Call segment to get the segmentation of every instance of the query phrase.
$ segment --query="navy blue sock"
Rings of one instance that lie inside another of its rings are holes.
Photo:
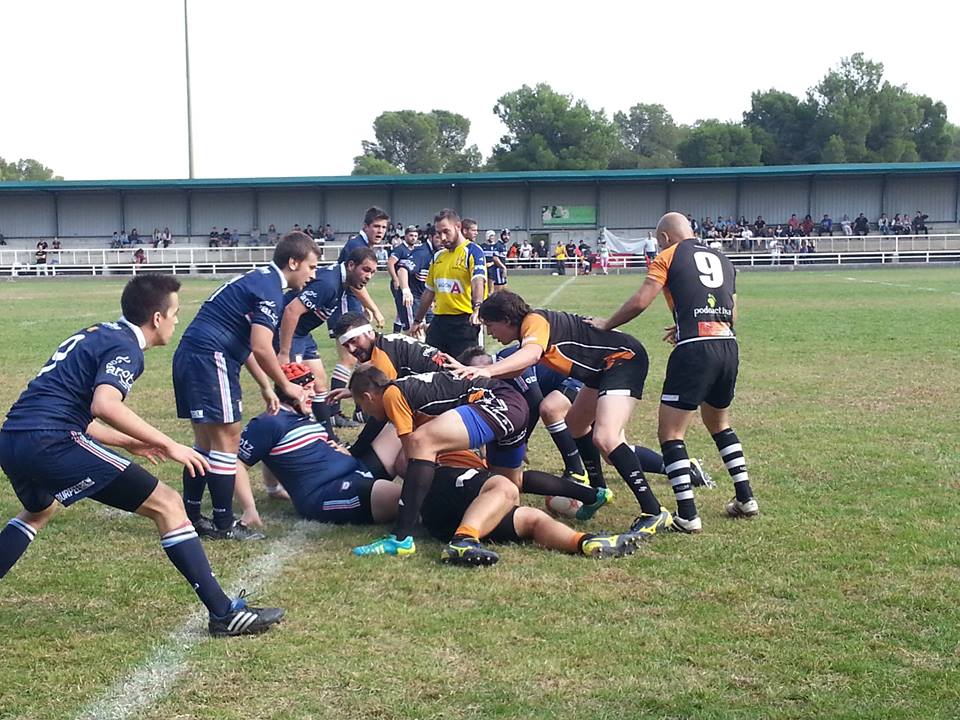
[[[233,511],[233,498],[236,474],[237,455],[220,451],[211,450],[208,455],[211,468],[206,477],[213,506],[213,520],[216,527],[222,530],[232,527],[235,519]]]
[[[188,523],[161,536],[161,544],[169,559],[191,585],[203,603],[211,614],[220,617],[230,612],[231,602],[221,588],[212,571],[202,545],[192,524]]]
[[[644,473],[661,474],[666,474],[663,457],[652,449],[638,445],[634,447],[634,451],[641,464],[642,469]]]
[[[27,523],[17,518],[12,518],[0,534],[0,579],[4,576],[19,559],[36,536],[36,530]]]
[[[625,443],[621,443],[609,455],[609,459],[634,494],[641,507],[642,513],[655,515],[660,512],[660,504],[647,482],[633,448]]]
[[[677,511],[679,516],[684,519],[690,520],[696,517],[697,513],[690,475],[690,462],[688,452],[683,440],[676,439],[666,441],[661,444],[663,459],[671,485],[677,501]]]
[[[199,521],[201,514],[201,505],[203,497],[207,484],[206,477],[198,475],[192,478],[185,466],[182,473],[183,483],[183,499],[187,517],[193,522]],[[203,450],[195,446],[192,448],[209,460],[208,454]]]

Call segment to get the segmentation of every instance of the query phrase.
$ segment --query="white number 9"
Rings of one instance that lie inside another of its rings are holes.
[[[700,251],[694,253],[694,258],[697,268],[701,273],[699,277],[701,282],[705,287],[712,288],[719,288],[724,282],[722,265],[718,257],[710,253]]]
[[[49,363],[38,372],[37,377],[53,370],[60,361],[66,358],[69,353],[74,349],[79,342],[83,340],[86,336],[81,334],[77,334],[72,336],[63,342],[52,356]]]

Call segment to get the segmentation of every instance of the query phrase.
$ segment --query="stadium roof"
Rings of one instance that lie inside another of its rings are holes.
[[[471,185],[578,184],[637,182],[649,181],[724,180],[743,178],[776,178],[861,175],[960,174],[960,162],[932,162],[928,163],[877,163],[707,168],[674,168],[580,171],[492,172],[484,173],[414,174],[371,176],[344,176],[131,180],[21,181],[0,181],[0,191],[141,190],[223,189],[344,188],[377,186],[410,187],[454,184]]]

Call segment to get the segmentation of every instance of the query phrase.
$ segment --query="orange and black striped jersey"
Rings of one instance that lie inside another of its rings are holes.
[[[589,387],[598,387],[600,374],[618,360],[629,360],[639,352],[645,355],[642,344],[633,336],[617,331],[600,330],[586,321],[583,317],[566,312],[536,309],[524,318],[520,327],[520,345],[537,344],[545,350],[539,363],[562,374],[582,381]]]
[[[676,345],[698,340],[727,339],[734,338],[735,269],[729,259],[720,252],[705,245],[699,240],[691,238],[670,246],[659,254],[651,263],[648,277],[663,285],[664,296],[674,316],[677,329]]]
[[[467,404],[489,405],[496,404],[498,391],[518,392],[504,381],[489,378],[459,379],[448,372],[434,372],[407,376],[393,381],[383,393],[384,409],[388,420],[393,424],[399,436],[409,434],[417,427],[448,410]]]
[[[434,372],[442,369],[447,357],[444,353],[429,345],[420,342],[405,334],[393,333],[394,334],[378,335],[371,353],[370,362],[379,369],[391,380],[415,374]]]

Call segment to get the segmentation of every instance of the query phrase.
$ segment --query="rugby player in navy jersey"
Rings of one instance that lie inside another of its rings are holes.
[[[647,353],[639,341],[628,334],[597,329],[583,318],[570,313],[531,308],[518,294],[503,290],[486,299],[480,306],[479,315],[490,334],[504,344],[520,341],[520,348],[512,355],[484,368],[465,367],[453,361],[447,366],[462,378],[511,378],[538,363],[584,383],[565,419],[584,458],[594,444],[616,469],[633,493],[642,510],[632,529],[651,535],[672,525],[672,516],[659,502],[646,480],[641,464],[632,447],[626,441],[624,429],[637,402],[641,397],[648,369]]]
[[[510,240],[510,234],[509,230],[505,229],[501,231],[499,241],[493,244],[492,253],[493,271],[490,279],[493,287],[491,292],[498,292],[506,289],[507,283],[507,270],[506,265],[507,251],[507,245]]]
[[[402,241],[393,248],[387,261],[387,271],[391,278],[391,291],[393,295],[397,314],[392,328],[395,333],[409,330],[413,323],[414,313],[414,296],[409,284],[409,275],[402,278],[398,270],[405,266],[409,267],[411,258],[418,244],[419,231],[415,226],[411,225],[406,228]]]
[[[400,264],[397,271],[401,286],[406,282],[412,293],[412,302],[411,309],[415,319],[423,296],[426,289],[426,281],[430,265],[434,257],[443,247],[439,234],[435,230],[423,238],[421,244],[414,249],[408,259]],[[432,309],[428,308],[424,315],[427,325],[434,319]],[[422,340],[424,335],[418,332],[417,337]]]
[[[738,345],[734,331],[736,312],[735,269],[723,253],[708,247],[696,238],[686,217],[679,213],[667,213],[659,221],[655,234],[662,251],[651,263],[647,277],[639,290],[608,320],[593,320],[597,327],[608,330],[618,327],[643,312],[662,290],[676,322],[663,338],[675,345],[669,359],[659,407],[658,434],[664,459],[678,504],[676,529],[688,533],[699,532],[703,526],[696,507],[690,479],[690,461],[684,440],[685,433],[699,408],[703,423],[711,435],[734,484],[735,496],[725,507],[731,517],[750,517],[758,515],[759,510],[750,485],[742,446],[730,423],[730,407],[734,397],[739,361]]]
[[[274,250],[273,262],[230,280],[215,291],[202,305],[185,332],[173,358],[173,378],[178,417],[191,420],[194,437],[194,448],[205,456],[211,468],[205,477],[184,476],[184,501],[188,516],[202,536],[218,539],[253,540],[264,536],[235,519],[232,506],[241,423],[240,367],[245,365],[257,382],[269,410],[276,412],[280,405],[272,385],[277,382],[288,396],[299,397],[303,390],[286,379],[278,361],[274,343],[284,305],[284,288],[299,290],[314,277],[318,261],[318,251],[313,239],[301,232],[291,232],[282,237]],[[200,515],[201,500],[208,485],[213,506],[213,522]]]
[[[325,378],[324,368],[311,332],[325,323],[331,323],[346,311],[354,292],[365,288],[377,271],[377,262],[375,252],[367,246],[353,249],[346,261],[320,270],[315,279],[308,283],[300,292],[289,294],[280,325],[278,358],[281,363],[293,361],[306,363],[316,378]],[[314,412],[318,420],[326,425],[329,433],[334,434],[330,419],[331,405],[326,403],[326,392],[323,386],[318,384],[314,401]]]
[[[174,277],[142,273],[128,282],[121,296],[122,318],[88,327],[71,335],[59,347],[13,405],[0,432],[0,463],[24,509],[0,533],[0,578],[9,571],[57,510],[57,503],[67,506],[87,497],[107,505],[154,520],[163,549],[209,611],[209,631],[215,635],[239,635],[262,631],[282,619],[282,609],[247,607],[242,596],[231,602],[215,579],[202,546],[177,493],[139,466],[106,446],[111,445],[153,461],[170,458],[184,465],[184,476],[202,478],[211,466],[203,454],[176,442],[152,426],[124,405],[124,400],[144,368],[144,349],[169,344],[178,320],[180,283]]]

